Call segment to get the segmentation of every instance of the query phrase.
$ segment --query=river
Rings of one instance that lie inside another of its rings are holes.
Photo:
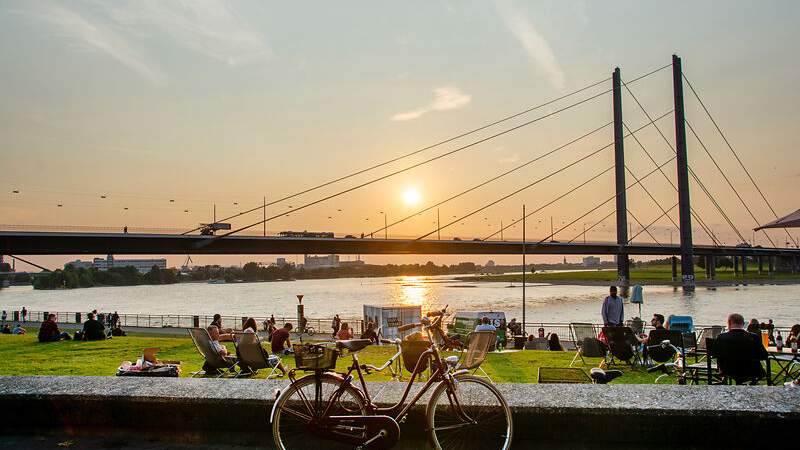
[[[17,310],[24,306],[33,311],[88,311],[94,309],[132,314],[220,314],[234,316],[294,316],[297,302],[295,294],[304,294],[305,315],[312,318],[325,318],[337,313],[344,317],[361,317],[363,304],[377,305],[394,304],[421,305],[424,310],[450,305],[450,310],[493,310],[506,312],[508,318],[521,318],[522,304],[522,289],[520,284],[487,282],[475,283],[454,280],[452,276],[434,277],[398,277],[351,279],[304,280],[281,282],[215,284],[195,283],[156,286],[102,287],[84,289],[41,291],[26,287],[0,288],[0,309]],[[645,286],[642,316],[647,319],[654,313],[692,315],[696,324],[723,324],[728,313],[739,312],[747,318],[773,319],[778,326],[789,326],[800,321],[800,285],[784,285],[755,285],[708,288],[702,287],[690,294],[684,294],[681,289],[665,286]],[[532,322],[599,322],[600,303],[607,293],[604,287],[568,285],[529,284],[526,289],[527,321]],[[625,304],[626,319],[638,314],[638,306]]]

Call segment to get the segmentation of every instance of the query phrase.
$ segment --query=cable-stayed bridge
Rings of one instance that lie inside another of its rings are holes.
[[[756,216],[752,202],[746,201],[742,191],[710,150],[697,127],[685,118],[684,85],[701,107],[707,121],[724,142],[727,150],[746,176],[746,184],[758,193],[759,202],[777,219],[778,214],[682,69],[680,57],[674,56],[671,63],[629,80],[623,80],[619,68],[611,76],[551,100],[416,150],[346,174],[218,220],[214,217],[213,224],[259,215],[259,219],[216,235],[207,235],[208,227],[170,233],[112,233],[48,231],[0,231],[0,253],[8,255],[90,254],[289,254],[314,253],[363,254],[592,254],[617,256],[619,279],[624,282],[630,278],[628,255],[680,255],[682,280],[688,287],[694,284],[693,256],[704,256],[712,277],[717,256],[734,256],[745,266],[749,257],[757,258],[760,268],[765,261],[772,267],[776,258],[784,258],[797,271],[799,252],[797,239],[785,230],[785,238],[762,232],[767,246],[746,244],[745,231],[773,218]],[[285,212],[268,216],[268,208],[383,169],[390,171],[291,208],[292,214],[322,206],[335,199],[440,160],[465,155],[465,151],[547,119],[606,98],[610,93],[613,119],[535,157],[456,192],[411,214],[389,223],[385,214],[383,226],[345,237],[267,237],[266,224],[289,215]],[[442,239],[442,232],[497,205],[508,202],[575,167],[592,165],[592,157],[613,149],[613,164],[589,168],[590,175],[560,192],[549,192],[551,199],[528,210],[525,206],[520,217],[500,226],[497,231],[474,240]],[[498,186],[509,176],[556,154],[569,155],[572,146],[610,129],[613,133],[613,141],[572,159],[491,201],[475,204],[442,222],[438,216],[438,208],[488,186]],[[584,212],[547,235],[532,239],[525,234],[526,219],[587,189],[602,176],[612,173],[614,177],[614,189],[596,205],[586,205]],[[737,224],[705,182],[714,174],[697,171],[688,161],[687,135],[698,143],[691,155],[707,156],[730,190],[730,196],[754,222],[750,225]],[[668,69],[672,70],[673,108],[655,115],[647,110],[633,89],[636,83]],[[399,225],[428,212],[437,212],[435,227],[425,234],[410,238],[390,237],[389,232]],[[629,209],[627,196],[634,189],[644,191],[657,217],[644,222]],[[660,162],[642,141],[642,130],[655,131],[672,154]],[[615,242],[585,242],[585,234],[613,217],[616,238]],[[489,133],[475,140],[400,168],[391,168],[397,163],[472,136]],[[661,203],[643,182],[661,178],[676,194],[674,202]],[[658,221],[669,221],[679,233],[679,245],[660,242],[652,231]],[[737,245],[726,245],[709,224],[708,213],[721,218],[737,238]],[[648,119],[644,125],[633,127],[623,119],[623,96],[632,100],[641,114]],[[694,184],[714,208],[709,211],[701,211],[691,206],[690,183]],[[636,172],[626,161],[626,151],[645,156],[650,165],[645,171]],[[523,228],[523,240],[505,240],[502,233],[518,226]],[[579,222],[584,224],[583,235],[564,238],[565,231]],[[694,225],[710,245],[695,245]],[[531,118],[532,114],[551,106],[558,108]],[[639,226],[635,235],[629,228],[630,218]],[[264,229],[261,236],[248,235],[259,228]],[[597,211],[610,211],[605,217],[597,218]],[[653,242],[632,242],[641,236]],[[510,127],[511,120],[524,120]],[[674,144],[666,135],[674,133]],[[572,101],[564,106],[556,106],[567,100]]]

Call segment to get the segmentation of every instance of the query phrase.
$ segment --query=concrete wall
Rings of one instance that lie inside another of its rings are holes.
[[[548,443],[549,448],[675,448],[736,448],[769,443],[795,442],[800,425],[800,390],[780,387],[692,386],[664,385],[557,385],[499,384],[513,409],[515,425],[515,445]],[[53,430],[72,435],[156,436],[181,442],[223,442],[228,444],[255,445],[271,442],[268,413],[272,403],[272,389],[287,385],[286,380],[180,379],[89,377],[0,377],[0,431],[5,435]],[[424,448],[423,402],[401,426],[404,437],[401,448]],[[379,399],[382,404],[398,400],[404,384],[389,382]],[[370,383],[370,389],[374,394],[384,383]]]

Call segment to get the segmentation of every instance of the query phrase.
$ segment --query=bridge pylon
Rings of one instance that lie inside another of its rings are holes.
[[[685,123],[685,114],[683,96],[683,86],[681,60],[676,54],[672,56],[673,75],[674,112],[675,122],[677,174],[679,201],[679,213],[682,285],[686,288],[692,289],[695,285],[691,216],[687,146]]]
[[[623,286],[628,284],[630,280],[629,254],[625,251],[628,245],[626,190],[623,125],[622,114],[622,96],[620,68],[615,68],[612,77],[614,132],[615,166],[616,210],[616,225],[617,243],[619,250],[617,257],[617,264],[618,280]]]

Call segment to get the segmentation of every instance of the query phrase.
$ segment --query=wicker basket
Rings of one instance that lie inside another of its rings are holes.
[[[407,371],[413,373],[419,359],[423,352],[429,349],[431,345],[430,341],[422,340],[408,340],[401,343],[401,349],[404,366]],[[421,364],[419,370],[422,371],[427,369],[429,360],[427,357]]]
[[[306,370],[324,370],[333,369],[336,364],[338,353],[336,349],[319,345],[309,344],[294,344],[293,346],[295,357],[295,361],[297,369]]]

